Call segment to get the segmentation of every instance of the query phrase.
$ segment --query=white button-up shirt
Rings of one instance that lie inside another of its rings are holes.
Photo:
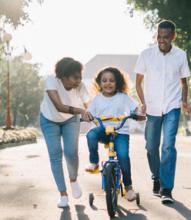
[[[188,65],[187,57],[185,52],[179,48],[173,46],[169,53],[164,55],[159,49],[158,45],[145,49],[140,55],[137,61],[135,69],[135,73],[144,75],[144,95],[147,108],[147,114],[155,116],[160,116],[167,113],[173,109],[180,108],[181,104],[182,96],[182,90],[180,80],[182,78],[190,77],[190,73]]]

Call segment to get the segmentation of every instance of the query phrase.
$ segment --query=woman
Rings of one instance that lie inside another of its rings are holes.
[[[89,100],[89,96],[85,87],[81,80],[82,64],[72,58],[64,58],[57,62],[55,69],[55,75],[48,76],[45,83],[45,92],[43,100],[41,104],[40,124],[47,146],[49,154],[52,172],[59,191],[61,195],[57,205],[61,208],[68,206],[68,196],[64,176],[62,164],[62,150],[61,139],[63,139],[63,150],[68,170],[73,198],[78,198],[83,194],[77,181],[78,163],[78,143],[80,124],[79,115],[81,115],[84,120],[91,120],[91,115],[84,110]]]

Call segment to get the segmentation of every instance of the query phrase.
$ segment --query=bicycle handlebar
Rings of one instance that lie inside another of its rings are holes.
[[[146,119],[146,116],[142,115],[138,115],[135,113],[131,113],[131,115],[127,116],[111,117],[95,117],[94,120],[95,123],[95,119],[99,122],[100,126],[105,127],[103,124],[104,121],[117,122],[121,122],[120,125],[115,128],[115,130],[120,130],[118,129],[122,128],[125,123],[127,119],[133,119],[138,121],[142,121]]]

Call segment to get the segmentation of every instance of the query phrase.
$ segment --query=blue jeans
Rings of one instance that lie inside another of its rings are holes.
[[[45,118],[41,112],[40,117],[40,124],[46,143],[48,150],[51,165],[51,169],[58,189],[61,192],[66,192],[66,188],[64,175],[62,163],[63,152],[64,150],[64,155],[65,157],[69,175],[70,180],[74,180],[77,178],[78,166],[79,162],[78,155],[78,143],[80,123],[79,118],[78,116],[75,116],[68,120],[64,122],[59,123],[51,121]],[[61,139],[62,139],[64,147],[62,148]]]
[[[117,134],[114,141],[115,149],[122,173],[123,177],[123,182],[125,186],[129,186],[132,185],[131,174],[131,170],[129,154],[129,135],[123,134]],[[90,156],[89,158],[91,163],[95,163],[96,165],[99,161],[98,148],[98,142],[107,143],[109,140],[109,136],[106,135],[103,127],[98,127],[91,129],[87,134],[87,139]]]
[[[175,142],[179,123],[180,113],[180,109],[174,109],[167,113],[161,116],[155,116],[147,115],[147,119],[145,131],[146,146],[147,152],[147,156],[149,165],[152,175],[152,179],[158,181],[159,179],[162,189],[168,189],[172,190],[174,186],[175,171],[176,165],[176,160],[177,154],[175,146]],[[161,159],[160,156],[159,150],[161,135],[161,131],[163,131],[163,140],[161,154]]]

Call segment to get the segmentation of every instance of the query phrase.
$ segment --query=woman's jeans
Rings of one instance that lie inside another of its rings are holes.
[[[146,146],[149,165],[152,175],[152,179],[156,181],[160,180],[161,188],[164,189],[168,189],[172,190],[174,186],[175,171],[176,165],[176,159],[177,155],[175,146],[175,142],[179,123],[180,113],[180,109],[173,109],[168,113],[161,116],[155,116],[147,115],[147,119],[145,131]],[[161,154],[161,158],[160,160],[159,145],[160,147],[161,130],[163,130],[163,140]]]
[[[126,187],[132,185],[131,175],[131,171],[129,153],[129,135],[123,134],[117,134],[114,141],[115,149],[122,173],[123,177],[123,182]],[[106,143],[109,142],[109,136],[106,135],[103,127],[98,127],[91,129],[87,134],[87,138],[88,146],[90,154],[90,162],[93,163],[97,164],[99,162],[98,147],[98,142]]]
[[[65,157],[69,175],[70,180],[74,180],[77,178],[78,166],[79,162],[78,155],[78,142],[80,125],[80,121],[78,116],[75,116],[68,120],[64,122],[59,123],[51,121],[45,118],[41,112],[40,117],[40,124],[47,146],[50,160],[52,172],[59,191],[61,192],[65,192],[66,188],[63,170],[62,160],[63,152]],[[62,148],[61,139],[63,142],[63,150]]]

